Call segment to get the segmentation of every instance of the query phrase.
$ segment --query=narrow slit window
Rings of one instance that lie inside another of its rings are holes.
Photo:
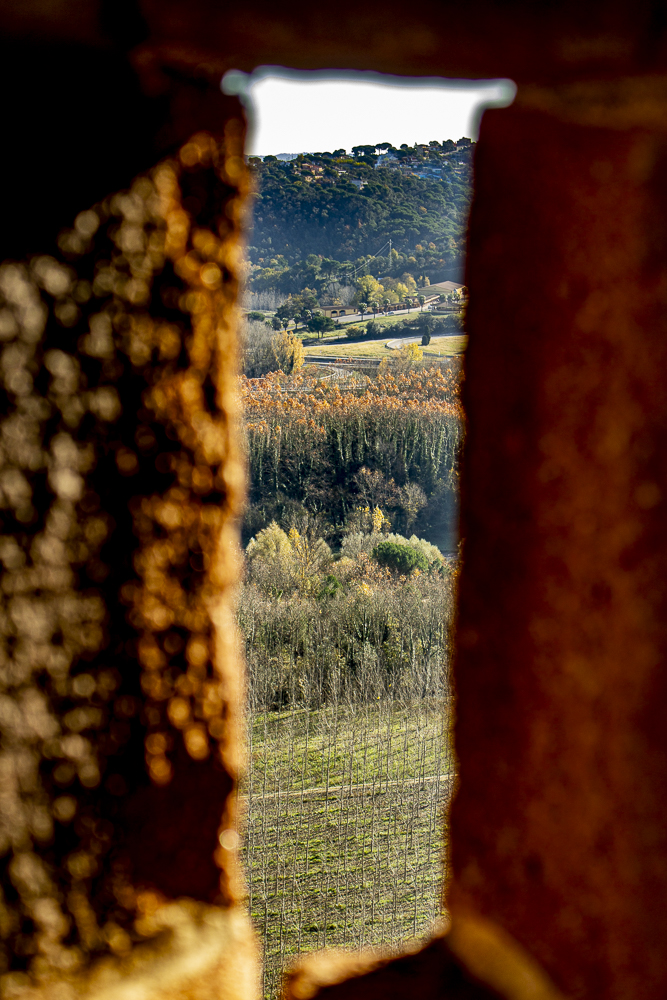
[[[458,563],[458,462],[465,429],[459,392],[466,341],[464,256],[478,118],[484,105],[510,103],[513,87],[507,82],[401,81],[372,74],[294,74],[268,69],[249,76],[231,70],[222,88],[245,98],[251,123],[247,155],[254,191],[247,238],[241,341],[244,430],[249,472],[249,495],[243,528],[245,575],[239,596],[238,619],[248,667],[248,770],[240,791],[249,908],[264,947],[263,993],[275,997],[284,971],[295,957],[325,947],[394,949],[407,940],[425,935],[443,914],[444,814],[456,772],[449,742],[448,661]]]

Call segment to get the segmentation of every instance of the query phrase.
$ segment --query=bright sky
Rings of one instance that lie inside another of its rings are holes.
[[[246,105],[251,125],[247,150],[250,155],[332,151],[340,147],[349,151],[356,145],[390,142],[395,146],[464,137],[477,138],[480,118],[485,107],[509,105],[514,98],[515,88],[510,80],[471,81],[430,78],[421,80],[386,76],[369,72],[348,72],[335,74],[323,72],[289,71],[276,67],[264,67],[250,75],[233,70],[226,74],[221,87],[227,93],[238,93]]]

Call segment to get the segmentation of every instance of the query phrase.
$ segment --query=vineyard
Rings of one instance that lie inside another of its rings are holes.
[[[375,707],[340,705],[317,711],[299,710],[254,715],[250,729],[250,772],[243,790],[246,819],[244,850],[251,915],[264,946],[264,996],[277,996],[282,972],[296,955],[325,947],[393,946],[426,932],[440,915],[444,854],[442,839],[443,813],[453,782],[452,763],[443,745],[444,714],[442,701],[431,700],[410,706],[387,702]]]
[[[242,382],[252,496],[276,516],[254,533],[246,547],[246,576],[239,594],[237,618],[248,664],[249,768],[241,794],[245,821],[243,846],[251,914],[264,947],[264,996],[270,999],[280,992],[281,974],[296,955],[324,947],[391,947],[426,932],[440,915],[444,866],[443,819],[454,776],[447,740],[449,639],[458,569],[457,562],[419,534],[424,510],[455,490],[463,427],[455,372],[425,369],[349,378],[342,386],[310,376],[274,374]]]
[[[378,507],[349,529],[336,557],[322,538],[270,525],[247,548],[247,576],[239,598],[238,621],[245,645],[249,679],[249,773],[242,791],[246,816],[244,849],[252,916],[265,949],[264,989],[266,998],[277,995],[281,973],[294,955],[326,946],[390,946],[426,931],[439,914],[443,866],[443,810],[452,786],[452,764],[443,740],[448,712],[447,684],[449,639],[457,565],[424,540],[380,532],[384,516]],[[382,545],[413,553],[424,570],[402,575],[376,561]]]

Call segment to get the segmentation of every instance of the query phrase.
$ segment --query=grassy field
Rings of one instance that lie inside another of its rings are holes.
[[[374,318],[372,313],[366,313],[363,320],[357,320],[349,324],[339,324],[343,330],[346,325],[356,325],[362,322],[366,323],[370,320],[374,320],[376,323],[384,328],[390,328],[400,324],[407,319],[414,319],[420,310],[414,309],[408,313],[404,313],[394,316],[383,316],[378,314]]]
[[[352,342],[343,339],[333,342],[329,340],[323,340],[317,344],[309,346],[304,349],[305,355],[318,355],[336,357],[392,357],[395,353],[386,347],[387,339]],[[433,337],[429,345],[424,351],[425,360],[432,356],[450,356],[462,354],[465,350],[467,343],[467,336]]]
[[[468,341],[467,335],[454,336],[433,337],[428,347],[424,348],[424,358],[426,359],[430,356],[450,356],[463,354],[466,349]]]
[[[378,315],[374,318],[372,313],[365,313],[363,320],[357,319],[352,322],[337,324],[335,329],[324,334],[324,338],[337,337],[345,338],[345,329],[349,326],[355,326],[364,325],[370,321],[373,320],[386,331],[390,336],[394,331],[393,327],[400,327],[406,319],[414,320],[420,310],[414,309],[409,313],[403,313],[399,315],[391,316],[386,316]],[[307,334],[303,331],[308,338],[313,334]]]
[[[318,344],[303,348],[306,359],[309,355],[328,356],[335,358],[352,357],[364,357],[381,358],[386,356],[390,357],[392,353],[386,346],[386,339],[355,342],[343,340],[333,342],[323,340]]]
[[[452,786],[452,766],[443,736],[445,710],[442,703],[423,702],[409,707],[389,704],[291,711],[256,715],[249,724],[250,768],[243,791],[246,813],[244,852],[252,916],[265,948],[264,995],[274,998],[279,991],[281,972],[295,955],[325,947],[391,946],[426,932],[441,912],[440,899],[443,870],[443,810]]]

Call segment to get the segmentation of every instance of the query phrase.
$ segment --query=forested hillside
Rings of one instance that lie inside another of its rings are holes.
[[[363,273],[396,275],[410,273],[422,284],[425,276],[439,281],[446,271],[461,268],[470,197],[471,165],[474,145],[468,139],[393,149],[390,145],[356,147],[349,156],[343,150],[303,155],[287,162],[271,156],[250,159],[255,185],[252,226],[248,236],[249,288],[255,292],[273,290],[283,294],[295,293],[308,286],[320,294],[331,281],[346,283]]]

